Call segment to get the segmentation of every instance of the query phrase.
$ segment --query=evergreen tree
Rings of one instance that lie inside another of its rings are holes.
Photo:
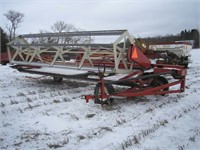
[[[200,37],[199,31],[196,29],[192,29],[191,32],[191,39],[195,41],[195,47],[199,47],[200,45],[199,44],[200,40],[199,36]]]
[[[158,36],[145,38],[141,39],[144,40],[150,44],[165,43],[179,41],[190,40],[194,40],[194,48],[199,48],[200,44],[200,33],[197,29],[193,29],[191,30],[187,30],[189,31],[185,30],[181,31],[180,34],[175,35],[169,34],[168,34],[164,36]]]
[[[0,32],[1,44],[1,50],[0,51],[2,52],[6,52],[6,48],[7,50],[6,46],[7,48],[6,43],[10,42],[9,41],[8,38],[6,34],[0,26],[0,30],[1,34]]]

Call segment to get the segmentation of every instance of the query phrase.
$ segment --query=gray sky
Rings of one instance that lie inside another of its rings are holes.
[[[18,34],[29,33],[37,33],[41,29],[51,31],[50,27],[57,21],[64,21],[67,23],[73,24],[77,27],[86,30],[118,29],[127,29],[131,34],[135,36],[139,35],[140,37],[151,36],[163,35],[170,34],[176,34],[185,29],[191,29],[196,28],[200,29],[200,0],[0,0],[0,11],[1,15],[0,17],[1,21],[0,24],[5,30],[6,24],[9,23],[3,15],[9,10],[15,10],[25,14],[24,20],[20,27],[17,31]]]

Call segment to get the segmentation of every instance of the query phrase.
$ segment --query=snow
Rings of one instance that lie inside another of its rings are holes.
[[[56,116],[39,116],[41,117],[36,117],[32,120],[29,122],[27,123],[30,123],[30,127],[34,129],[32,130],[40,130],[42,126],[44,131],[45,129],[48,132],[59,132],[66,129],[67,127],[66,122],[62,119]]]
[[[61,83],[54,83],[51,77],[45,77],[38,75],[22,73],[7,66],[0,66],[0,145],[0,149],[56,149],[63,150],[67,149],[86,150],[111,150],[109,149],[118,150],[124,149],[133,150],[153,150],[157,149],[168,150],[183,150],[185,149],[196,150],[200,149],[200,81],[200,64],[199,60],[200,54],[200,49],[191,50],[191,58],[192,62],[189,66],[186,83],[186,90],[184,93],[172,94],[164,96],[155,96],[135,97],[127,100],[126,98],[117,98],[111,107],[105,108],[92,102],[86,103],[82,95],[92,94],[94,89],[95,83],[87,81],[65,80]]]
[[[89,71],[78,70],[65,68],[61,68],[47,67],[42,67],[42,68],[28,69],[32,71],[42,72],[49,73],[53,73],[61,75],[63,74],[66,75],[74,75],[87,74],[88,72]]]

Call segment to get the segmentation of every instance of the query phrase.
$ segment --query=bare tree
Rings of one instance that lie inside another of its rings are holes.
[[[66,32],[73,32],[80,31],[82,30],[77,28],[72,24],[68,24],[63,21],[58,21],[52,25],[51,28],[54,32],[59,32],[57,33]],[[63,44],[70,43],[84,43],[89,41],[90,39],[91,41],[91,38],[87,36],[81,36],[83,37],[78,36],[80,37],[58,37],[57,39],[57,43],[65,43]]]
[[[30,39],[30,43],[35,43],[33,44],[42,43],[44,44],[45,43],[49,44],[47,43],[57,43],[57,39],[56,39],[52,37],[40,37],[36,38],[32,38]],[[51,33],[49,31],[45,30],[40,30],[39,33],[42,34]]]
[[[16,11],[10,10],[5,14],[4,15],[11,23],[10,27],[8,24],[6,27],[8,29],[9,33],[9,38],[10,40],[15,38],[16,36],[16,29],[19,28],[20,24],[23,20],[24,14]]]
[[[74,25],[70,24],[67,24],[63,21],[58,21],[54,23],[51,27],[51,29],[55,32],[61,33],[62,32],[71,32],[76,31],[76,27],[75,29]],[[68,38],[64,37],[66,38],[60,37],[57,38],[57,43],[69,43],[71,40],[71,38]]]
[[[63,21],[58,21],[52,25],[51,28],[54,32],[65,32],[63,31],[67,32],[76,31],[77,30],[74,25],[70,24],[67,24]]]

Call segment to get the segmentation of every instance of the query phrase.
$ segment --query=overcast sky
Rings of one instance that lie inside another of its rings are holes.
[[[118,29],[127,29],[134,36],[140,35],[140,37],[151,36],[163,35],[170,34],[176,34],[185,29],[191,29],[196,28],[200,29],[200,0],[0,0],[0,11],[1,15],[0,17],[1,21],[0,24],[5,30],[6,24],[9,23],[3,15],[9,10],[13,10],[21,12],[25,15],[24,20],[20,27],[17,31],[18,34],[31,33],[37,33],[41,29],[50,31],[52,29],[50,27],[57,21],[64,21],[67,23],[73,24],[77,27],[86,30]]]

